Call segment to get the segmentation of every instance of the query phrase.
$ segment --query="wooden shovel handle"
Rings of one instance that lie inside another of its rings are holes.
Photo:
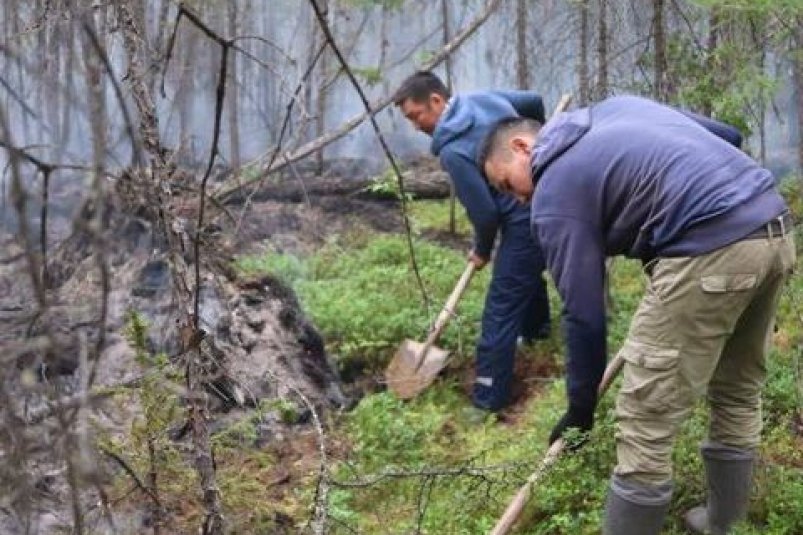
[[[551,118],[553,118],[562,112],[566,110],[572,99],[572,95],[567,93],[567,94],[562,95],[552,114]]]
[[[532,487],[552,464],[556,462],[565,447],[565,441],[560,437],[550,447],[536,471],[531,474],[527,481],[519,490],[509,504],[504,513],[497,522],[490,535],[506,535],[519,518],[530,496]],[[623,365],[624,359],[618,354],[608,365],[598,388],[598,397],[602,397],[606,392]]]
[[[455,308],[458,302],[468,285],[476,269],[474,263],[469,261],[464,271],[452,292],[438,316],[426,339],[416,362],[416,372],[420,368],[430,347],[435,343],[448,323],[449,319],[455,315]]]
[[[565,446],[565,442],[563,438],[559,438],[549,448],[537,470],[532,474],[510,502],[504,513],[497,522],[490,535],[504,535],[508,533],[520,516],[525,506],[529,499],[532,487],[537,481],[558,458]]]

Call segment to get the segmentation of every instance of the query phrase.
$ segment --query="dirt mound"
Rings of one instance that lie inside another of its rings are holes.
[[[24,508],[10,495],[0,492],[0,531],[4,533],[47,532],[71,525],[70,490],[66,482],[64,430],[59,427],[57,415],[65,408],[86,407],[87,425],[110,436],[125,437],[143,410],[132,395],[121,404],[108,393],[136,389],[153,371],[141,355],[161,355],[180,373],[185,344],[180,338],[170,259],[161,229],[154,222],[152,207],[142,205],[143,195],[121,182],[104,208],[107,239],[100,245],[90,230],[97,221],[92,203],[68,188],[52,198],[53,203],[68,195],[74,208],[53,211],[48,227],[46,274],[43,288],[33,289],[29,256],[21,247],[16,225],[8,225],[0,238],[5,254],[0,269],[0,349],[10,364],[1,373],[0,422],[16,432],[0,438],[0,477],[19,482],[20,494],[30,498]],[[350,194],[331,193],[320,183],[317,191],[289,201],[256,195],[243,215],[241,203],[213,213],[202,232],[199,322],[206,335],[198,346],[215,362],[206,384],[212,434],[250,416],[252,407],[263,401],[279,401],[283,409],[260,418],[255,445],[269,446],[279,437],[288,437],[287,402],[293,405],[294,422],[308,422],[311,409],[318,412],[349,405],[334,367],[330,364],[322,337],[306,317],[292,289],[273,277],[245,278],[231,267],[234,255],[253,252],[267,243],[278,252],[308,253],[317,249],[334,236],[362,228],[398,233],[403,227],[397,199],[364,195],[362,186]],[[198,209],[196,196],[179,188],[166,208],[179,216],[173,221],[182,226],[184,260],[193,262],[192,238]],[[118,465],[85,450],[93,479],[121,470]],[[149,516],[144,509],[117,519],[119,528],[137,532]],[[131,344],[132,312],[143,322],[143,348]],[[419,184],[426,189],[444,178],[425,165],[421,168],[431,175]],[[79,499],[91,504],[103,498],[93,489]],[[99,509],[92,528],[104,533],[102,513]],[[21,470],[4,471],[17,454]],[[38,238],[37,221],[32,221],[30,242]],[[175,440],[185,440],[183,430],[174,430]],[[302,425],[297,432],[309,434],[309,426]]]
[[[186,343],[180,339],[169,256],[156,226],[114,197],[106,208],[109,238],[101,248],[91,234],[92,212],[87,206],[78,211],[73,230],[64,240],[48,244],[45,286],[36,290],[31,283],[29,257],[18,244],[18,237],[0,236],[5,252],[0,271],[0,348],[8,364],[0,375],[0,423],[11,432],[0,434],[0,479],[14,482],[20,492],[0,491],[0,533],[48,532],[71,524],[71,496],[63,460],[70,447],[58,417],[68,407],[86,406],[86,438],[99,433],[112,437],[126,437],[142,410],[130,395],[125,403],[115,402],[109,392],[136,388],[157,370],[143,361],[142,355],[164,355],[177,374],[182,373]],[[280,401],[285,411],[289,402],[302,422],[313,409],[319,413],[348,404],[335,369],[330,365],[321,337],[305,316],[292,290],[273,278],[244,279],[231,268],[231,256],[239,250],[224,241],[226,224],[213,221],[206,226],[218,232],[206,235],[202,253],[199,317],[205,336],[199,347],[214,359],[205,384],[211,431],[221,430],[261,402]],[[277,227],[288,236],[301,224],[280,206],[267,210],[260,206],[266,225],[259,233],[270,237]],[[284,417],[267,414],[260,423],[258,440],[268,440],[289,423]],[[88,478],[108,478],[111,465],[87,449]],[[144,321],[144,347],[136,347],[130,335],[132,312]],[[79,499],[93,504],[102,498],[93,489]],[[99,512],[95,529],[103,533],[103,518]],[[25,497],[25,506],[14,499],[17,494]],[[47,486],[47,497],[35,489]],[[177,380],[173,388],[180,390],[183,384]],[[99,347],[98,358],[90,358]]]

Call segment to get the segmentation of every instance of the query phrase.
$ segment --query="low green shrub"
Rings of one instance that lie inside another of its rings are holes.
[[[374,371],[384,367],[401,341],[405,339],[424,340],[429,325],[435,318],[466,265],[465,255],[419,240],[415,245],[417,263],[431,302],[428,312],[423,306],[421,294],[412,269],[406,240],[401,236],[388,235],[378,237],[344,254],[340,245],[334,244],[325,247],[312,257],[301,259],[288,255],[269,255],[239,259],[239,267],[250,272],[270,272],[291,283],[300,297],[304,307],[323,334],[331,351],[345,368],[355,359]],[[489,271],[484,269],[476,275],[459,305],[459,311],[438,342],[440,346],[460,353],[472,353],[477,332],[484,293],[487,286]]]
[[[537,467],[546,450],[546,437],[566,406],[563,380],[548,384],[518,407],[513,421],[503,422],[492,416],[480,423],[463,415],[469,404],[459,379],[446,376],[409,403],[399,401],[386,392],[366,396],[333,433],[353,448],[334,468],[330,503],[331,533],[488,533],[526,477]],[[277,271],[294,285],[304,305],[337,354],[344,358],[370,359],[379,370],[403,338],[421,339],[465,264],[464,254],[417,241],[418,262],[434,304],[429,312],[424,311],[411,269],[406,244],[402,236],[363,236],[356,242],[331,244],[307,260],[268,256],[251,265]],[[768,376],[764,399],[766,420],[749,521],[736,533],[803,534],[803,449],[791,426],[794,413],[800,410],[800,355],[797,351],[803,338],[803,276],[795,275],[779,306],[777,342],[768,364]],[[575,454],[562,459],[537,485],[515,533],[556,535],[600,533],[607,483],[615,463],[614,410],[615,387],[602,399],[590,441]],[[698,449],[707,432],[707,411],[702,400],[679,434],[673,454],[675,490],[664,533],[675,535],[683,534],[682,513],[705,500],[704,472]],[[611,356],[625,338],[631,317],[641,298],[645,280],[639,262],[616,259],[613,269],[613,304],[608,329]],[[467,356],[473,348],[488,274],[486,269],[474,283],[461,304],[461,319],[447,331],[440,344]],[[417,203],[412,213],[420,228],[445,227],[447,202],[440,202],[432,213]],[[562,352],[559,336],[538,345],[536,351],[551,356]],[[550,284],[554,316],[559,312],[559,300]],[[311,499],[312,491],[308,489],[303,499]]]

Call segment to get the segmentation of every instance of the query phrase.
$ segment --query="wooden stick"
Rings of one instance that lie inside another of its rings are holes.
[[[563,94],[558,103],[551,117],[551,118],[555,118],[558,114],[566,110],[572,99],[572,95],[567,93],[568,94]]]
[[[530,496],[532,488],[557,460],[564,449],[566,444],[563,438],[559,438],[551,445],[538,468],[533,472],[511,501],[491,532],[491,535],[506,535],[519,518]],[[608,364],[598,389],[598,397],[602,397],[623,365],[624,359],[618,355]]]

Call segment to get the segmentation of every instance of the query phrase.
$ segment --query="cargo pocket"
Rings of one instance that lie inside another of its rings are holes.
[[[686,332],[691,337],[699,341],[715,341],[732,334],[741,315],[753,299],[758,280],[757,274],[745,273],[743,274],[711,274],[701,276],[699,280],[700,291],[696,302],[687,302],[691,323]],[[696,349],[709,353],[717,351],[715,346],[707,347],[700,346]]]
[[[756,274],[729,274],[727,275],[708,275],[700,277],[701,287],[703,292],[713,294],[721,293],[740,292],[746,291],[752,289],[756,286],[757,278]]]
[[[623,381],[619,393],[620,399],[631,410],[655,413],[664,413],[676,405],[679,390],[678,370],[679,350],[675,348],[653,346],[629,340],[627,340],[619,353],[625,361]]]

